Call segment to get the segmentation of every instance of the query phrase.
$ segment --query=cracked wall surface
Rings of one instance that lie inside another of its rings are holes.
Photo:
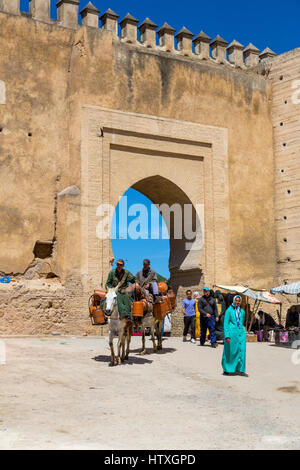
[[[8,321],[14,310],[8,298],[0,304],[5,320],[5,332],[19,332],[23,329],[31,334],[51,330],[51,322],[65,331],[82,332],[88,328],[87,300],[93,288],[97,288],[108,269],[110,256],[94,259],[95,271],[91,281],[85,267],[83,212],[94,204],[99,195],[90,201],[82,190],[82,173],[86,163],[86,146],[91,145],[95,150],[93,171],[90,182],[109,174],[109,159],[103,173],[97,145],[104,141],[102,122],[95,121],[95,131],[91,138],[82,119],[86,108],[103,108],[153,117],[159,123],[160,118],[225,129],[228,136],[226,170],[220,184],[211,182],[211,194],[222,200],[222,185],[227,177],[228,215],[218,228],[212,223],[210,229],[222,243],[222,224],[228,236],[227,258],[223,269],[216,280],[250,284],[255,287],[272,287],[276,270],[274,213],[274,169],[271,109],[272,91],[270,82],[256,71],[242,70],[210,61],[200,61],[158,50],[150,50],[122,42],[109,31],[83,26],[76,30],[36,21],[26,16],[17,16],[0,13],[0,79],[5,85],[5,104],[0,105],[0,242],[0,273],[13,275],[18,283],[30,281],[36,297],[40,297],[34,282],[50,282],[59,286],[56,294],[60,301],[57,308],[39,307],[24,293],[14,300],[20,320],[19,324]],[[125,189],[131,186],[130,169],[123,163],[115,167],[112,182],[120,178]],[[50,256],[42,259],[34,254],[36,242],[54,244]],[[189,183],[181,170],[176,184],[183,192]],[[160,173],[167,174],[170,165],[176,173],[176,162],[169,159]],[[213,270],[215,263],[207,248],[208,269]],[[154,176],[147,162],[147,172],[138,178]],[[41,290],[45,302],[49,300],[46,294],[48,288],[46,284]],[[15,287],[3,286],[0,297]],[[178,285],[179,290],[187,287],[188,279]],[[223,208],[217,205],[212,210],[218,214]],[[199,179],[199,185],[208,184],[208,179]],[[190,279],[191,286],[199,287],[195,279]],[[22,308],[22,298],[27,299]]]
[[[26,280],[17,280],[8,285],[0,285],[0,335],[31,335],[64,334],[68,335],[75,334],[93,334],[102,335],[107,334],[107,326],[103,326],[93,327],[87,315],[87,304],[83,301],[82,296],[76,298],[80,284],[74,279],[70,279],[66,286],[62,286],[59,280]]]

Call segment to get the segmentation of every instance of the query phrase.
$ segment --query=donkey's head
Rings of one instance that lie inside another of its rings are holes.
[[[109,288],[106,294],[106,299],[104,305],[105,314],[109,317],[112,313],[116,305],[116,303],[118,287],[114,287],[116,288]]]

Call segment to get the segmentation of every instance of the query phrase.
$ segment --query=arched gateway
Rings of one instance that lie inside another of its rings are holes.
[[[104,285],[112,257],[111,243],[108,236],[104,236],[99,227],[103,227],[103,217],[107,216],[109,207],[115,208],[121,196],[130,186],[145,195],[155,204],[159,205],[170,232],[170,268],[172,284],[180,300],[187,287],[198,287],[206,283],[212,285],[219,279],[229,278],[227,258],[228,231],[227,158],[227,133],[226,129],[185,122],[93,107],[85,107],[82,119],[81,177],[81,214],[82,244],[81,271],[85,289],[88,291],[100,284]],[[180,307],[174,316],[173,333],[179,332],[181,328],[181,315]],[[171,212],[169,224],[167,220]]]

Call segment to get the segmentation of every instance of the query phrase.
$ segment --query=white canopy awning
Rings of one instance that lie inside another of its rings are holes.
[[[240,285],[216,285],[216,287],[222,288],[222,289],[230,291],[240,293],[238,294],[242,294],[249,289],[247,287]]]
[[[255,291],[247,287],[240,285],[234,286],[216,285],[216,287],[232,292],[237,292],[238,294],[242,294],[256,301],[261,302],[265,302],[275,304],[280,304],[281,302],[273,295],[269,292],[265,290],[261,291]]]

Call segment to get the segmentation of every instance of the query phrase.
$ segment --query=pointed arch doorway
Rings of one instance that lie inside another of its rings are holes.
[[[97,223],[97,210],[100,204],[110,204],[114,209],[125,191],[131,187],[144,194],[156,204],[168,204],[177,203],[181,207],[189,204],[192,208],[192,212],[198,216],[202,233],[202,244],[198,250],[191,249],[191,245],[186,250],[186,238],[178,239],[170,234],[170,267],[172,283],[178,295],[179,305],[187,287],[199,289],[204,282],[212,286],[218,282],[230,281],[229,248],[229,212],[228,179],[227,129],[201,125],[199,124],[87,106],[83,108],[82,116],[81,205],[82,248],[81,253],[81,271],[86,279],[85,288],[90,291],[95,285],[103,284],[108,272],[112,255],[110,239],[97,239],[96,229]],[[181,334],[182,316],[178,308],[178,325],[174,329],[174,334]],[[170,225],[172,233],[172,218]]]

